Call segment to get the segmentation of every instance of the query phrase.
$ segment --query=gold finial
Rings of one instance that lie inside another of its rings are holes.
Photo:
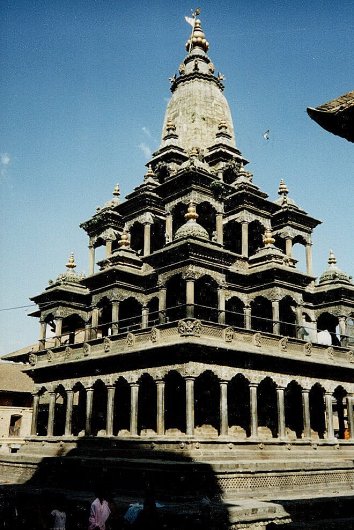
[[[124,229],[121,235],[121,237],[119,241],[118,242],[120,248],[124,248],[129,247],[130,243],[129,240],[129,236],[128,232]]]
[[[66,268],[70,270],[70,269],[72,270],[76,268],[76,265],[74,257],[74,253],[72,252],[69,257],[68,262],[66,264]]]
[[[206,52],[208,51],[209,45],[205,37],[204,32],[201,27],[201,21],[195,17],[200,14],[200,9],[197,9],[193,14],[194,24],[192,34],[190,38],[186,44],[186,50],[190,53],[193,48],[197,47],[202,48]]]
[[[263,242],[265,246],[273,245],[275,241],[275,239],[273,238],[271,229],[267,228],[266,227],[263,237]]]
[[[187,212],[184,217],[185,217],[186,221],[196,220],[199,216],[196,211],[196,207],[195,203],[191,202],[190,201]]]
[[[329,253],[328,264],[331,265],[335,265],[337,262],[336,258],[333,251],[331,249]]]
[[[281,179],[280,182],[278,192],[279,196],[280,195],[286,196],[289,192],[287,187],[283,179]]]
[[[117,183],[114,188],[113,192],[113,196],[117,197],[117,199],[120,195],[120,187],[118,183]]]

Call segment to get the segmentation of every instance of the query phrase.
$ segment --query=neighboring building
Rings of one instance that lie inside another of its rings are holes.
[[[354,142],[354,90],[337,98],[315,108],[308,107],[307,111],[310,117],[326,130],[334,134],[344,138],[351,142]]]
[[[26,374],[23,371],[24,366],[22,365],[0,361],[0,452],[16,452],[24,442],[24,438],[29,436],[31,431],[32,409],[32,394],[35,389],[32,379]]]
[[[312,273],[312,232],[319,223],[292,200],[282,180],[275,202],[258,188],[236,143],[231,113],[223,92],[223,75],[217,74],[209,57],[206,39],[198,19],[177,76],[171,79],[172,96],[166,111],[160,147],[153,155],[143,182],[121,202],[117,185],[112,198],[81,226],[89,236],[89,276],[77,275],[73,255],[67,263],[67,270],[32,300],[39,306],[33,315],[40,320],[39,351],[29,353],[27,373],[34,379],[36,389],[31,438],[21,454],[22,467],[34,455],[50,456],[71,453],[60,461],[60,474],[68,465],[68,476],[75,477],[77,487],[85,488],[87,477],[112,474],[116,493],[136,492],[143,488],[143,473],[148,474],[158,493],[184,499],[206,493],[206,467],[213,476],[219,492],[228,500],[229,523],[251,525],[252,518],[287,520],[281,509],[237,513],[241,497],[278,498],[285,493],[291,497],[314,496],[318,490],[349,492],[354,486],[353,345],[354,287],[350,277],[339,269],[331,251],[327,268],[317,282]],[[306,270],[300,270],[293,253],[294,244],[303,246]],[[106,257],[96,264],[95,249],[104,245]],[[48,326],[56,337],[47,340]]]

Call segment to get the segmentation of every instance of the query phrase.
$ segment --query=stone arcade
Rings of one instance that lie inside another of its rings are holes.
[[[217,74],[208,54],[208,44],[198,19],[187,45],[187,55],[171,80],[172,97],[167,106],[160,145],[150,161],[143,182],[120,202],[119,185],[114,188],[113,198],[96,211],[92,218],[81,225],[89,237],[89,276],[76,274],[74,256],[70,256],[66,270],[39,295],[33,298],[39,309],[32,315],[40,319],[39,351],[11,357],[28,363],[27,373],[34,379],[32,435],[17,455],[3,458],[0,464],[17,481],[33,480],[37,472],[44,479],[59,473],[56,462],[60,456],[62,486],[69,475],[71,487],[85,489],[85,479],[96,469],[116,477],[115,494],[140,493],[147,474],[158,496],[172,499],[222,498],[230,528],[265,528],[268,522],[285,523],[291,519],[279,504],[257,502],[242,504],[241,499],[275,500],[324,492],[348,494],[354,486],[353,348],[354,284],[338,267],[331,251],[327,268],[318,281],[313,277],[311,232],[319,223],[290,198],[286,184],[281,180],[277,200],[273,201],[254,184],[252,174],[245,169],[248,163],[236,146],[232,117],[223,92],[223,75]],[[293,245],[303,245],[306,270],[301,271],[293,254]],[[105,246],[105,258],[96,264],[95,249]],[[46,475],[39,473],[45,455]]]

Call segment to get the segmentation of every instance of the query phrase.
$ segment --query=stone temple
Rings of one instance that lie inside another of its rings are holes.
[[[326,270],[317,280],[312,274],[312,233],[320,221],[310,216],[290,196],[285,182],[281,180],[276,201],[258,188],[236,143],[231,113],[223,91],[223,75],[217,74],[208,53],[209,44],[197,18],[184,58],[171,82],[171,97],[165,113],[160,147],[152,156],[142,183],[121,201],[118,184],[112,197],[81,225],[89,239],[89,276],[78,275],[74,258],[70,256],[64,272],[33,299],[39,309],[31,315],[40,319],[40,343],[35,351],[7,355],[8,359],[26,363],[25,371],[34,381],[32,432],[17,454],[1,456],[0,469],[14,483],[54,486],[67,491],[88,491],[96,478],[108,482],[117,499],[142,497],[147,481],[159,499],[174,513],[174,523],[188,514],[204,528],[268,528],[289,523],[318,499],[318,513],[331,503],[332,515],[337,502],[345,503],[354,488],[354,332],[354,286],[350,277],[337,266],[336,258],[331,250]],[[302,246],[307,270],[302,270],[292,252],[295,245]],[[105,258],[96,263],[95,249],[105,246]]]

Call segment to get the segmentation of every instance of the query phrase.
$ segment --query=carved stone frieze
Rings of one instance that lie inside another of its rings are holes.
[[[349,350],[348,353],[348,360],[350,363],[354,363],[354,350]]]
[[[48,362],[52,362],[55,358],[54,352],[50,349],[48,349],[47,352],[47,360]]]
[[[37,363],[37,355],[33,354],[35,353],[30,353],[28,357],[29,362],[31,366],[35,366]]]
[[[84,356],[89,356],[91,352],[91,345],[88,343],[84,343],[83,346],[83,352]]]
[[[150,338],[151,342],[155,343],[159,341],[160,336],[160,332],[156,327],[152,327],[150,334]]]
[[[72,348],[69,346],[67,346],[64,351],[64,358],[65,360],[69,359],[72,354]]]
[[[103,341],[103,345],[104,351],[105,353],[109,353],[111,350],[111,339],[109,337],[105,337]]]
[[[126,339],[126,343],[128,347],[130,347],[134,346],[135,342],[135,335],[132,333],[128,333]]]
[[[283,337],[283,338],[279,340],[279,346],[281,351],[287,351],[288,343],[288,339],[287,337]]]
[[[253,344],[258,347],[261,347],[262,343],[261,342],[262,337],[260,332],[259,334],[258,332],[253,335],[252,340]]]
[[[308,343],[310,342],[306,343],[305,343],[303,347],[305,355],[307,356],[311,356],[312,354],[312,343]]]
[[[126,222],[125,226],[126,230],[130,230],[132,226],[136,223],[145,224],[153,224],[154,222],[154,216],[149,212],[147,212]]]
[[[203,202],[207,201],[210,205],[214,207],[217,212],[223,212],[223,207],[222,203],[211,196],[206,194],[200,193],[193,191],[183,197],[170,202],[165,205],[165,209],[167,213],[172,213],[173,209],[178,205],[182,203],[187,205],[191,202],[197,205]]]
[[[231,327],[227,327],[227,328],[223,330],[224,340],[226,342],[232,342],[234,337],[234,329]]]
[[[334,351],[333,346],[332,348],[331,346],[327,348],[326,353],[329,360],[334,361]]]
[[[181,336],[200,336],[200,335],[202,331],[202,325],[200,320],[194,319],[183,319],[185,320],[180,320],[178,323],[178,331]]]

